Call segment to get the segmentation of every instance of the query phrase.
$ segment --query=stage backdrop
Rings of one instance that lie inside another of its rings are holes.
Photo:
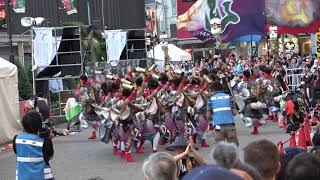
[[[221,37],[223,42],[228,42],[232,40],[241,36],[248,35],[265,35],[265,19],[263,14],[264,6],[264,0],[197,0],[188,10],[181,14],[183,10],[191,4],[185,4],[181,2],[180,8],[178,2],[178,14],[180,14],[177,19],[177,29],[186,30],[194,34],[200,34],[196,31],[203,31],[210,32],[210,20],[215,17],[219,17],[222,21],[222,30]],[[184,37],[190,35],[186,33],[181,33],[181,31],[178,31],[178,38]]]
[[[265,7],[267,23],[273,25],[278,25],[278,33],[282,34],[283,33],[290,34],[307,33],[305,32],[312,33],[316,33],[320,25],[320,0],[265,0]]]

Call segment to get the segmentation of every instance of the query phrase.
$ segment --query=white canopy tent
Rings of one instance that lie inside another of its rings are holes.
[[[187,52],[172,44],[168,44],[168,53],[170,62],[177,62],[190,61],[192,60],[192,56]],[[164,67],[164,63],[165,57],[164,52],[161,45],[156,45],[154,48],[147,52],[149,53],[147,54],[149,58],[154,58],[155,60],[155,64],[157,64],[159,68],[163,68]]]
[[[0,95],[1,99],[0,104],[0,117],[1,115],[0,122],[0,144],[6,143],[12,140],[14,136],[21,131],[21,127],[19,124],[19,102],[18,79],[18,73],[17,68],[15,65],[0,57]]]

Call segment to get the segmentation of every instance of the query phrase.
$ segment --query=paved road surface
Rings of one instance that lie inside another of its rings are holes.
[[[89,135],[89,129],[78,134],[62,137],[58,137],[54,139],[55,156],[51,163],[55,178],[58,180],[86,180],[97,177],[104,180],[142,180],[143,178],[141,171],[142,162],[151,153],[151,147],[150,143],[146,143],[146,153],[142,154],[133,154],[137,161],[136,163],[126,163],[126,161],[117,156],[118,157],[113,156],[112,144],[105,144],[98,141],[90,140],[86,139]],[[245,128],[242,122],[237,121],[237,130],[240,142],[239,152],[242,158],[242,148],[252,141],[259,139],[268,139],[276,143],[282,139],[287,139],[289,136],[281,129],[277,127],[275,123],[271,122],[261,128],[259,135],[254,136],[249,134],[249,129]],[[15,154],[11,151],[0,151],[0,180],[11,180],[15,179]],[[211,148],[202,148],[200,150],[207,159]],[[210,147],[213,143],[213,134],[209,132],[208,135]]]

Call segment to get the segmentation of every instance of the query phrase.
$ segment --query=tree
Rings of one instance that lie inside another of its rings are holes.
[[[24,68],[19,60],[18,59],[15,63],[17,67],[18,71],[18,81],[19,97],[24,100],[30,99],[32,96],[32,86],[31,79],[29,79],[29,76],[25,68]]]

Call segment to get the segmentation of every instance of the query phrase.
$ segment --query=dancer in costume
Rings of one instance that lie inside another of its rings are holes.
[[[92,104],[94,104],[95,103],[94,90],[89,80],[88,82],[88,77],[85,75],[81,75],[80,78],[80,83],[77,88],[76,93],[77,96],[79,96],[79,99],[82,105],[82,111],[79,117],[80,123],[81,123],[81,127],[86,128],[88,127],[88,125],[87,121],[91,121],[92,123],[92,127],[93,129],[91,135],[88,139],[96,139],[97,123],[97,117],[94,111]]]
[[[117,99],[113,107],[112,111],[111,116],[116,115],[119,122],[119,140],[121,152],[121,158],[125,158],[128,162],[135,162],[135,160],[132,156],[131,151],[133,140],[135,132],[135,128],[133,125],[131,107],[130,109],[129,105],[135,97],[136,95],[136,90],[132,89],[134,88],[123,84],[122,87],[122,92],[121,96],[117,97]]]
[[[206,142],[206,133],[209,123],[205,116],[206,110],[206,104],[204,100],[204,98],[205,94],[203,93],[207,86],[203,81],[201,86],[201,84],[200,80],[198,77],[194,77],[191,81],[190,89],[187,93],[186,93],[190,100],[193,105],[191,106],[193,107],[188,107],[188,111],[190,116],[191,122],[195,128],[194,134],[192,135],[194,143],[198,142],[195,140],[199,140],[202,147],[209,147],[209,146]]]
[[[246,122],[250,121],[253,124],[246,124],[248,128],[249,127],[253,125],[254,130],[250,133],[254,135],[258,134],[258,127],[266,123],[265,122],[264,118],[265,116],[265,110],[267,107],[267,105],[259,100],[258,88],[256,86],[252,86],[250,92],[250,96],[246,99],[243,101],[245,102],[244,117],[242,118],[250,119],[245,121]]]

